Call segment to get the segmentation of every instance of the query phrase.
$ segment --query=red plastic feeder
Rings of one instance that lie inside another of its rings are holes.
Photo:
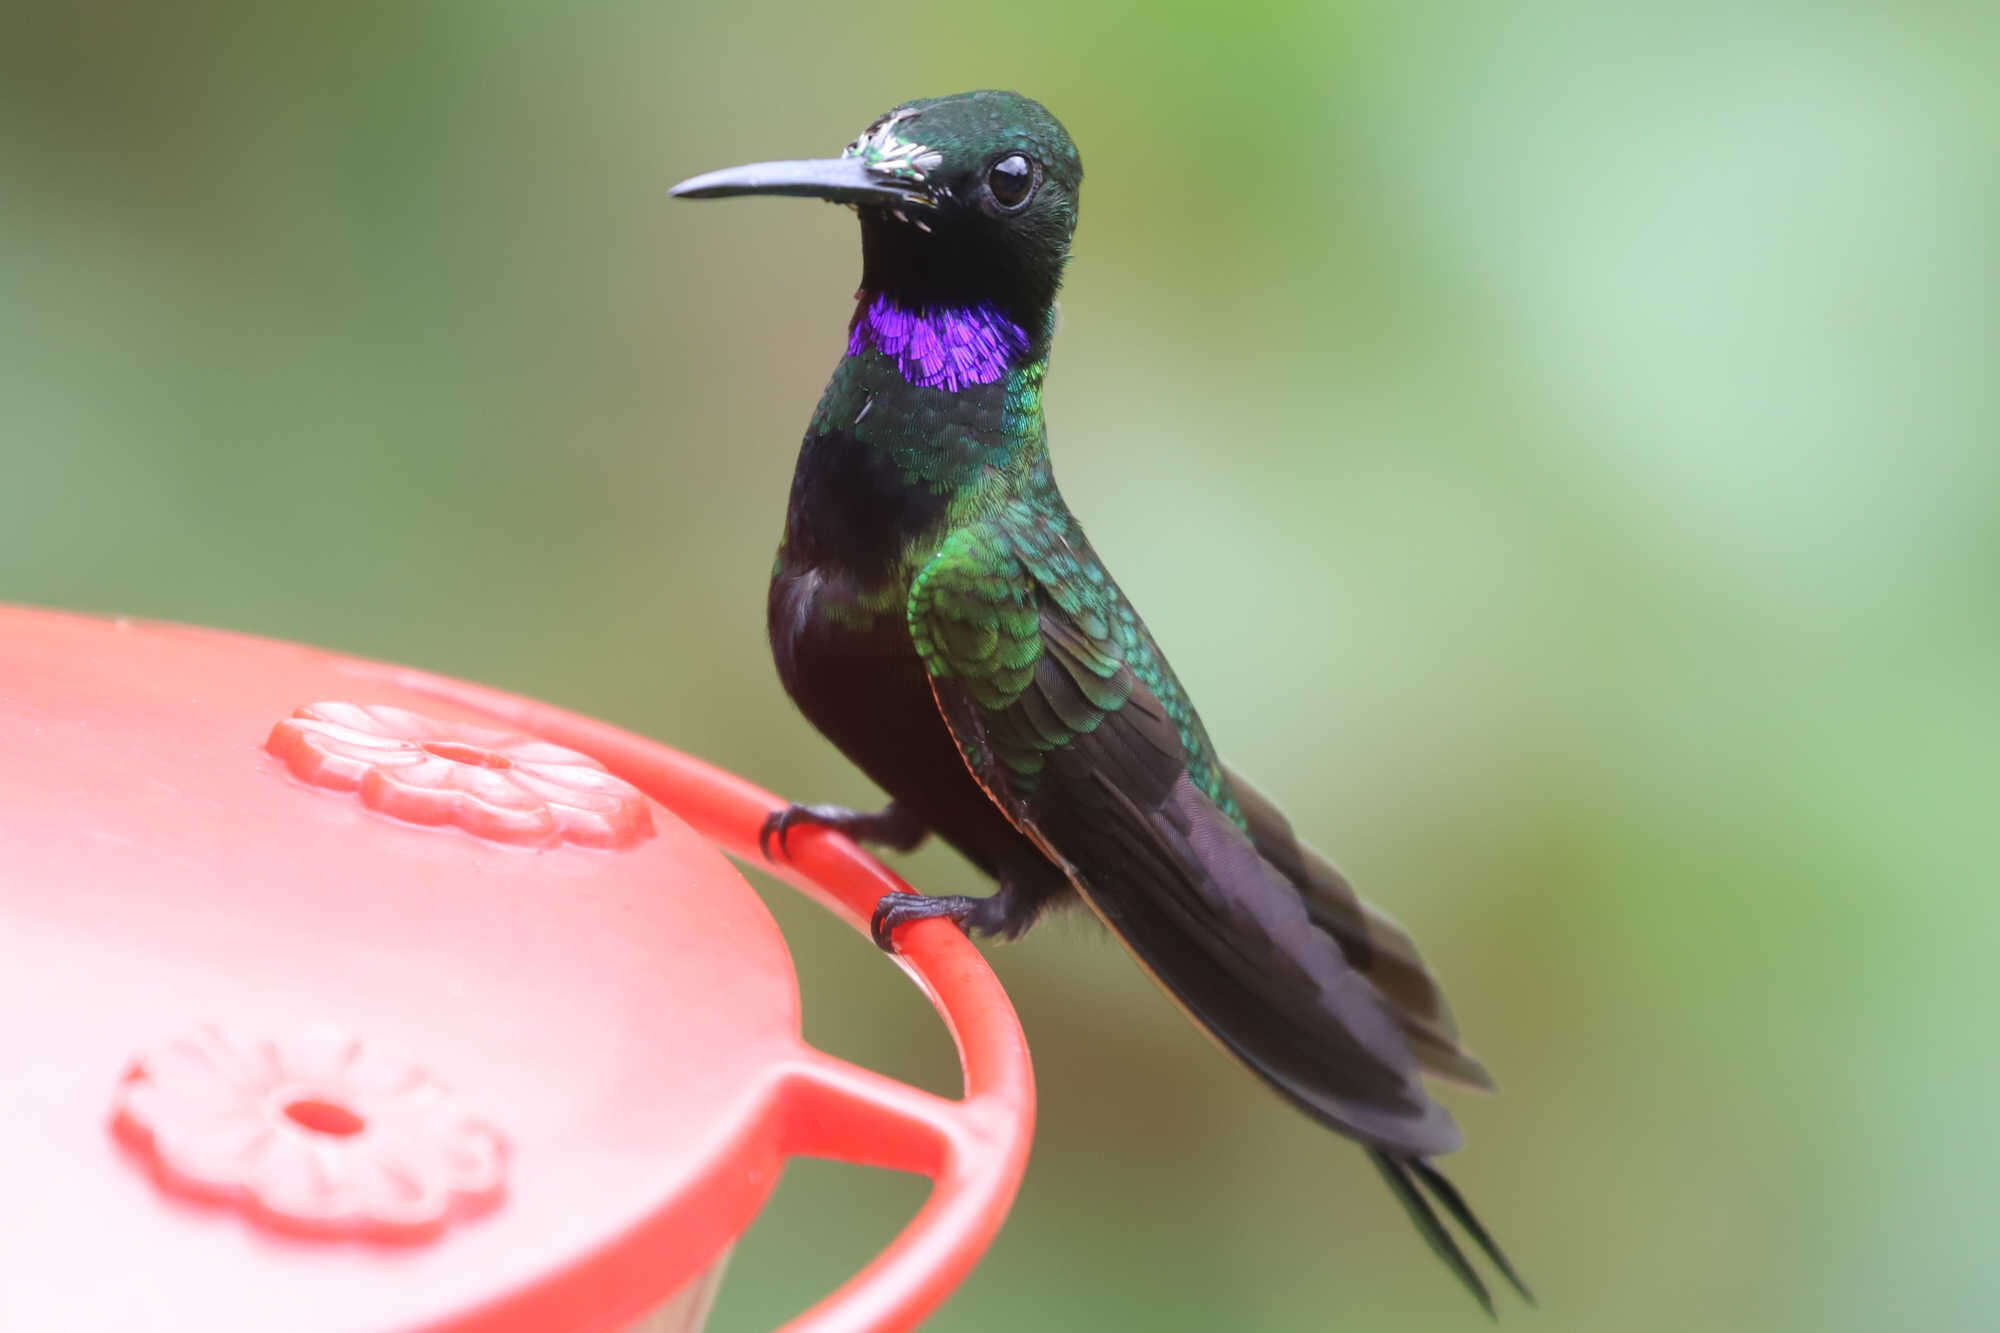
[[[940,1099],[806,1046],[795,976],[782,938],[752,889],[716,848],[749,858],[774,796],[682,754],[547,705],[423,673],[237,635],[0,607],[0,1172],[9,1200],[0,1241],[0,1326],[71,1331],[189,1328],[326,1333],[614,1333],[699,1327],[730,1247],[758,1212],[789,1156],[808,1155],[923,1173],[936,1181],[930,1200],[890,1249],[790,1329],[906,1329],[943,1301],[997,1232],[1024,1170],[1034,1114],[1028,1051],[1009,1003],[977,952],[948,922],[922,922],[899,933],[906,964],[950,1024],[966,1071],[964,1100]],[[902,882],[845,840],[802,829],[781,875],[862,929],[875,900]]]

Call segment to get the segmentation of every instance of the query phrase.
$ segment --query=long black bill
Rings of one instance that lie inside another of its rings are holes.
[[[862,203],[890,207],[932,207],[931,199],[917,184],[875,174],[858,157],[759,163],[724,169],[693,177],[672,187],[671,195],[684,198],[712,198],[760,194],[818,198],[843,203]]]

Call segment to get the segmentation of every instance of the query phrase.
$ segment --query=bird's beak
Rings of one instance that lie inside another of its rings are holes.
[[[687,179],[672,187],[671,195],[683,198],[712,198],[760,194],[818,198],[842,203],[874,205],[884,207],[936,207],[920,182],[873,172],[860,158],[845,158],[768,162],[723,169]]]

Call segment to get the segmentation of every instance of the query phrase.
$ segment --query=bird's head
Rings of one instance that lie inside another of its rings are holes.
[[[862,221],[865,289],[915,309],[983,305],[999,308],[1029,329],[1047,317],[1060,283],[1077,220],[1082,168],[1078,153],[1063,126],[1039,104],[1012,91],[978,91],[904,104],[876,119],[838,158],[764,163],[716,171],[681,182],[671,193],[688,199],[763,194],[815,197],[854,206]]]

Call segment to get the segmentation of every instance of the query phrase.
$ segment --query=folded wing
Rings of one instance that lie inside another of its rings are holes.
[[[1420,1061],[1398,1003],[1355,962],[1291,877],[1254,840],[1256,821],[1238,821],[1235,797],[1209,757],[1175,683],[1110,582],[1052,580],[1035,567],[1048,559],[1001,528],[985,525],[956,533],[913,586],[909,622],[939,705],[974,774],[999,806],[1068,873],[1088,902],[1183,1009],[1223,1046],[1306,1112],[1352,1137],[1400,1156],[1432,1156],[1459,1146],[1458,1128],[1422,1086]],[[1399,956],[1400,933],[1373,935],[1364,909],[1348,929],[1385,960]],[[1413,1009],[1450,1023],[1440,1004]],[[1382,971],[1393,982],[1408,982],[1407,969]]]

